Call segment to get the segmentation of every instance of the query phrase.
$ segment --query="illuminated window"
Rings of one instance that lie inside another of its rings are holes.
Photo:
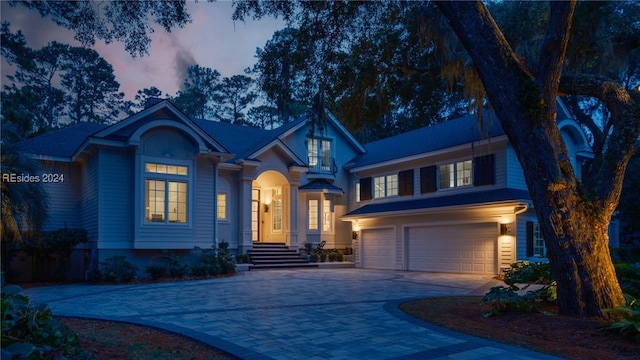
[[[379,198],[398,195],[398,175],[396,174],[391,175],[376,177],[373,179],[374,191],[374,197]]]
[[[323,202],[323,231],[331,231],[332,229],[332,218],[331,205],[331,201],[325,199]]]
[[[466,161],[456,163],[457,175],[457,187],[463,186],[472,185],[472,163],[471,159]]]
[[[226,220],[227,218],[227,197],[225,193],[219,193],[217,196],[217,218],[220,220]]]
[[[308,202],[308,216],[309,230],[318,230],[318,200],[314,199],[310,199]]]
[[[187,214],[188,204],[188,167],[151,163],[145,163],[145,221],[152,223],[187,223],[188,218]]]
[[[309,138],[307,142],[308,158],[308,166],[313,170],[324,172],[328,172],[332,170],[331,144],[330,140],[314,138]]]
[[[282,231],[282,188],[277,188],[272,190],[272,196],[273,218],[273,223],[272,221],[274,231]]]
[[[470,160],[460,162],[442,165],[439,166],[439,189],[445,189],[472,185],[472,161]]]

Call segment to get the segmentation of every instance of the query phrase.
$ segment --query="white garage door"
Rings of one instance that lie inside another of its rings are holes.
[[[433,226],[411,227],[406,230],[407,244],[407,270],[422,271],[491,274],[496,274],[495,244],[498,233],[495,222],[485,224],[477,224],[446,226]]]
[[[368,230],[362,230],[361,234],[362,248],[361,260],[362,266],[366,268],[387,269],[395,269],[395,237],[393,229],[370,229]]]

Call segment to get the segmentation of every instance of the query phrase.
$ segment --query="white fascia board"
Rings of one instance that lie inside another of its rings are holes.
[[[48,155],[36,154],[29,154],[28,156],[33,159],[41,161],[45,161],[64,162],[71,162],[74,160],[70,157],[52,156]]]
[[[292,160],[299,164],[304,164],[305,162],[301,159],[288,147],[279,139],[275,139],[255,152],[249,155],[249,158],[256,158],[275,147],[280,149]]]
[[[385,217],[397,217],[437,212],[446,212],[451,213],[459,211],[487,209],[502,209],[510,207],[516,208],[527,202],[511,200],[509,201],[471,204],[465,205],[460,205],[437,207],[417,209],[393,211],[379,212],[367,214],[353,215],[344,215],[340,217],[341,220],[346,221],[350,221],[356,219],[361,219]]]
[[[72,160],[76,160],[85,150],[88,146],[93,145],[102,145],[106,146],[123,148],[129,146],[122,142],[118,141],[102,139],[90,137],[77,149],[74,153],[71,158]]]

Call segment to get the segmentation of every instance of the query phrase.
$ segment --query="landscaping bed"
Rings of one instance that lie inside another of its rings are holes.
[[[441,297],[414,301],[402,304],[399,308],[408,314],[425,321],[464,333],[569,359],[607,359],[626,360],[637,359],[640,352],[640,344],[632,342],[619,334],[598,330],[599,326],[606,324],[605,320],[593,318],[578,318],[559,315],[557,307],[554,303],[536,303],[537,308],[543,312],[509,312],[486,318],[482,315],[492,309],[490,304],[481,304],[482,297]]]
[[[180,335],[152,328],[109,321],[74,318],[59,318],[60,322],[67,325],[78,334],[81,346],[85,353],[78,358],[85,359],[126,360],[160,360],[164,359],[179,360],[224,360],[237,358],[202,343]]]

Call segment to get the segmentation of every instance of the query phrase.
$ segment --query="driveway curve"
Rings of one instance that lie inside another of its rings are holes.
[[[48,304],[56,315],[84,317],[120,321],[153,326],[191,337],[244,359],[525,359],[554,359],[549,356],[451,331],[411,318],[397,309],[398,304],[411,299],[439,296],[480,295],[497,282],[486,276],[417,272],[401,272],[348,268],[338,269],[274,270],[245,272],[229,277],[195,281],[130,285],[67,285],[26,289],[25,293],[34,304]]]

